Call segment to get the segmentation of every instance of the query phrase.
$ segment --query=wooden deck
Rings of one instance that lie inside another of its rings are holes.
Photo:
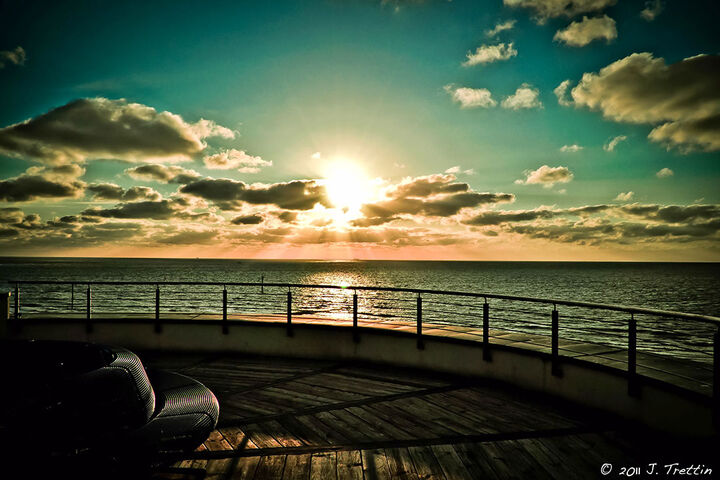
[[[481,380],[437,375],[426,372],[370,365],[228,355],[213,356],[139,352],[145,365],[173,370],[196,378],[214,391],[221,404],[219,426],[196,452],[166,471],[155,474],[155,479],[366,479],[473,479],[548,478],[577,479],[602,478],[599,467],[608,462],[616,467],[660,462],[683,461],[708,464],[709,453],[683,440],[663,437],[602,415],[538,395]]]

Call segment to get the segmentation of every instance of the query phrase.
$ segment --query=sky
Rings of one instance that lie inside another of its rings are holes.
[[[536,0],[445,1],[335,0],[212,2],[33,2],[10,0],[0,5],[0,255],[260,258],[275,259],[375,259],[591,261],[720,261],[720,36],[715,32],[720,6],[714,1]]]

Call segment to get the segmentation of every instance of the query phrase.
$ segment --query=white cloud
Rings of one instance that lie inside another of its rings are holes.
[[[563,30],[558,30],[553,37],[555,41],[562,42],[569,46],[578,47],[583,47],[595,40],[599,40],[603,39],[608,43],[618,37],[615,20],[605,15],[604,16],[591,18],[584,16],[582,20],[578,22],[573,22]]]
[[[456,88],[451,85],[447,85],[443,88],[452,96],[453,101],[460,103],[461,108],[475,108],[479,107],[484,108],[496,107],[497,103],[491,96],[491,92],[487,89],[483,88],[475,89],[476,88],[460,87]]]
[[[447,169],[446,169],[444,173],[449,174],[459,174],[472,175],[475,173],[473,168],[470,169],[462,170],[460,166],[454,166]]]
[[[604,150],[608,152],[613,152],[618,144],[623,141],[627,139],[627,135],[620,135],[613,138],[606,143],[603,147]]]
[[[567,92],[572,82],[568,79],[560,83],[553,91],[557,98],[560,105],[564,106],[568,106],[572,105],[572,100],[567,97]]]
[[[604,67],[597,73],[585,73],[579,83],[571,92],[575,105],[601,111],[606,118],[618,121],[653,125],[653,129],[647,137],[651,140],[662,144],[669,148],[677,147],[682,153],[693,150],[720,151],[720,88],[720,55],[697,55],[669,65],[661,58],[655,58],[649,53],[635,53]]]
[[[628,191],[630,192],[622,192],[617,195],[614,200],[617,201],[627,201],[631,200],[634,196],[634,192],[632,191]]]
[[[578,152],[583,149],[585,148],[581,146],[576,144],[572,144],[574,145],[565,145],[560,148],[560,151],[566,153],[574,153]]]
[[[570,172],[569,168],[561,166],[555,167],[549,167],[548,165],[544,165],[536,170],[526,170],[524,173],[526,177],[525,179],[518,179],[513,183],[521,185],[540,184],[545,188],[550,188],[557,183],[567,183],[571,181],[574,175]]]
[[[640,12],[640,16],[645,20],[649,22],[653,21],[664,9],[664,5],[661,0],[650,0],[645,2],[645,8]]]
[[[501,105],[503,108],[515,110],[523,109],[542,108],[543,106],[539,99],[539,90],[526,83],[519,86],[513,95],[507,97],[502,101]]]
[[[20,45],[14,49],[7,51],[0,51],[0,69],[4,68],[7,63],[20,66],[25,64],[26,58],[26,52]]]
[[[466,56],[467,60],[461,65],[466,66],[471,66],[499,61],[507,60],[517,55],[517,51],[513,46],[513,42],[507,44],[501,43],[494,45],[483,45],[477,48],[474,53],[468,52]]]
[[[271,166],[273,162],[264,160],[258,156],[253,156],[249,155],[244,151],[234,149],[230,149],[216,154],[204,157],[203,161],[206,167],[212,169],[217,169],[226,170],[233,169],[243,173],[258,173],[262,167]]]
[[[665,178],[669,177],[674,176],[674,171],[669,168],[665,167],[660,170],[655,175],[659,178]]]
[[[508,31],[514,28],[515,24],[516,24],[516,20],[512,19],[501,23],[496,24],[492,29],[486,30],[485,34],[488,37],[494,37],[500,33],[504,31]]]
[[[537,23],[542,24],[546,22],[549,18],[565,17],[570,18],[583,13],[598,12],[603,10],[607,7],[615,4],[618,0],[503,0],[505,5],[512,7],[525,8],[534,11],[534,17]]]

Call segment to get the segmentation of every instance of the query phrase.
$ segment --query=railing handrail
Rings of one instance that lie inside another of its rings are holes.
[[[622,312],[634,314],[644,314],[662,317],[686,319],[714,325],[720,328],[720,317],[674,311],[622,305],[591,302],[566,300],[472,292],[395,287],[319,284],[251,282],[209,282],[187,281],[80,281],[58,280],[17,280],[11,279],[4,282],[17,285],[40,284],[78,285],[146,285],[150,286],[165,285],[184,285],[233,286],[295,288],[330,289],[364,291],[379,291],[409,293],[421,295],[444,295],[531,302],[556,306],[558,305],[580,307]]]

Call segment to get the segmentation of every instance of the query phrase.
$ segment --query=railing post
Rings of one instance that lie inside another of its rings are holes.
[[[489,335],[489,305],[486,297],[483,306],[483,360],[488,362],[492,361],[492,358],[490,350]]]
[[[422,334],[422,299],[419,293],[417,299],[417,348],[421,350],[425,348],[423,339]]]
[[[353,295],[353,341],[357,344],[360,340],[358,328],[358,298],[356,290]]]
[[[155,333],[162,333],[162,324],[160,320],[160,293],[159,284],[156,284],[155,299],[155,324],[154,329]]]
[[[637,341],[637,323],[632,312],[631,315],[628,326],[628,364],[627,368],[628,372],[628,393],[630,396],[637,397],[639,396],[639,387],[636,370],[636,365],[637,353],[636,349]]]
[[[0,339],[6,338],[10,332],[10,300],[11,292],[7,291],[2,291],[0,294]]]
[[[19,284],[15,283],[14,300],[14,319],[16,322],[19,321],[20,317],[20,295]]]
[[[223,288],[222,300],[223,298],[222,313],[222,334],[229,334],[229,327],[227,321],[228,321],[227,316],[227,290],[225,285]]]
[[[93,333],[93,326],[91,322],[91,287],[88,283],[86,293],[86,333]]]
[[[714,336],[713,367],[713,419],[716,430],[720,430],[720,325]]]
[[[292,295],[291,290],[288,290],[287,295],[287,337],[293,337],[292,322]]]
[[[559,313],[557,310],[556,305],[553,305],[552,318],[552,346],[551,375],[558,377],[562,376],[559,359]]]

